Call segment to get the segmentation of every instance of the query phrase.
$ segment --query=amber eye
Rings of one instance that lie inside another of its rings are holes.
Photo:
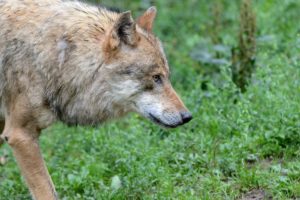
[[[162,80],[160,75],[154,75],[153,78],[154,82],[160,84],[162,83]]]

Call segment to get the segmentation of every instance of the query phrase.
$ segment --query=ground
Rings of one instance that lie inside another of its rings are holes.
[[[220,27],[215,31],[213,11],[217,1],[192,0],[179,2],[168,0],[157,0],[158,14],[155,31],[164,43],[172,70],[172,80],[174,86],[194,115],[193,121],[183,127],[173,130],[162,129],[135,114],[130,115],[120,121],[103,125],[97,128],[81,127],[68,127],[59,123],[44,131],[40,143],[49,170],[61,199],[188,199],[219,200],[228,199],[300,199],[300,192],[300,53],[299,0],[253,0],[257,21],[257,54],[255,59],[257,67],[246,93],[241,94],[231,80],[230,61],[230,49],[238,45],[239,1],[222,1]],[[6,143],[0,150],[0,199],[29,199],[29,193],[20,174],[9,147]],[[133,10],[135,16],[149,5],[150,1],[107,1],[106,5],[114,5]]]

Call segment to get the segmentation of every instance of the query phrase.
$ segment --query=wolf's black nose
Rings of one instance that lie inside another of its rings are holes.
[[[181,116],[182,118],[183,124],[187,123],[192,120],[192,114],[190,112],[184,111],[185,112],[181,112]]]

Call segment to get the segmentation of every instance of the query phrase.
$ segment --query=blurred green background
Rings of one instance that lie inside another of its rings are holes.
[[[94,2],[109,6],[118,7],[125,11],[131,9],[136,18],[151,5],[157,6],[158,14],[155,25],[155,33],[163,42],[171,67],[173,84],[194,116],[193,121],[183,127],[173,130],[164,130],[134,114],[120,121],[111,123],[98,128],[76,127],[71,128],[58,124],[44,131],[41,140],[41,146],[50,172],[62,199],[213,199],[248,199],[252,196],[268,199],[300,199],[300,25],[300,0],[256,0],[252,2],[257,24],[256,39],[256,68],[246,92],[242,94],[232,81],[231,74],[231,50],[239,45],[239,25],[240,1],[236,0],[188,0],[184,1],[164,0],[106,0]],[[9,148],[6,144],[0,151],[0,156],[5,158],[5,165],[0,167],[0,199],[29,199],[29,194]]]

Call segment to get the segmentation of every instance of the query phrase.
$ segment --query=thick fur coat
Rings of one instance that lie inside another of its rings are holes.
[[[78,2],[55,0],[0,0],[0,126],[3,130],[0,140],[0,144],[7,140],[12,149],[34,199],[57,199],[56,192],[43,160],[39,149],[38,140],[41,130],[59,120],[70,125],[95,125],[108,120],[124,116],[127,112],[136,112],[158,124],[167,127],[176,127],[191,120],[191,115],[186,108],[172,87],[169,80],[169,66],[160,41],[152,32],[153,23],[156,15],[156,9],[151,6],[138,20],[133,20],[130,12],[120,13]]]

